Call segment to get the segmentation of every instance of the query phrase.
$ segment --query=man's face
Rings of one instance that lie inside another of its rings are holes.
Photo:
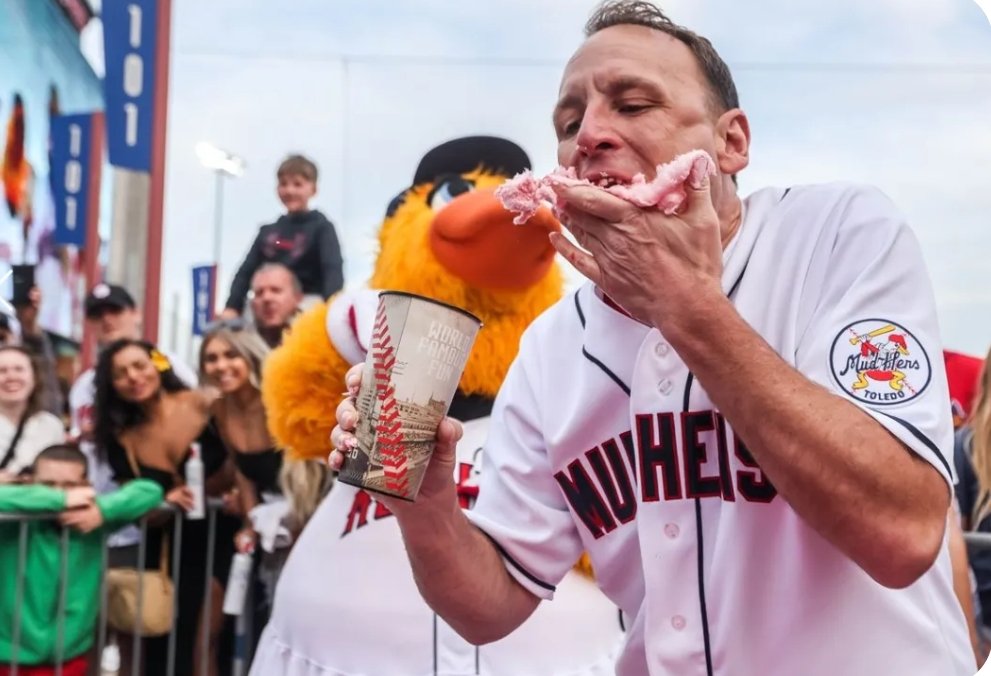
[[[85,468],[81,463],[59,460],[42,459],[36,462],[33,473],[33,479],[34,483],[60,489],[65,489],[86,486],[88,485]]]
[[[256,325],[260,328],[275,328],[285,326],[296,311],[302,299],[300,295],[295,292],[289,273],[284,270],[268,270],[256,274],[252,281],[252,296],[251,305]]]
[[[641,26],[621,25],[601,30],[585,41],[566,66],[553,119],[558,141],[558,160],[561,165],[574,167],[579,177],[596,183],[605,177],[626,185],[638,172],[651,179],[656,175],[656,166],[670,161],[677,155],[695,149],[706,150],[715,159],[721,174],[732,174],[742,169],[738,155],[726,152],[725,127],[734,114],[717,115],[705,76],[690,49],[677,39],[655,30]]]
[[[137,310],[130,308],[123,308],[112,306],[103,306],[96,309],[88,318],[95,331],[96,340],[100,346],[107,345],[119,339],[140,339],[140,318]]]
[[[316,191],[315,183],[300,175],[287,174],[279,178],[277,192],[280,200],[289,212],[302,212],[308,209],[309,200],[315,195]]]

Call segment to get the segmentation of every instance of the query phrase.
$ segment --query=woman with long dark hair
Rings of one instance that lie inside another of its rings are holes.
[[[218,496],[230,487],[232,480],[226,451],[210,412],[213,397],[203,390],[192,390],[179,380],[167,359],[149,343],[125,338],[107,346],[100,356],[95,375],[95,441],[119,484],[140,476],[160,483],[168,501],[187,513],[193,506],[193,494],[184,484],[185,466],[195,451],[203,462],[207,495]],[[205,589],[208,520],[184,520],[182,531],[178,617],[174,619],[177,633],[176,673],[206,676],[199,671],[202,624],[209,622],[211,636],[208,674],[217,673],[216,638],[223,622],[220,608],[233,550],[231,544],[238,521],[218,514],[211,589]],[[146,543],[145,569],[157,569],[160,564],[162,549],[173,524],[169,521],[149,527]],[[148,639],[145,643],[143,676],[166,672],[168,637]],[[204,600],[209,592],[212,602],[211,618],[203,617]],[[136,555],[129,561],[110,562],[119,566],[135,566]],[[124,639],[119,647],[124,651],[131,643]]]

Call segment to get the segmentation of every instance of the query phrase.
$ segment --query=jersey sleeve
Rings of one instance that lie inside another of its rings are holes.
[[[552,599],[556,586],[583,552],[580,538],[562,494],[554,480],[539,423],[539,401],[529,381],[524,364],[526,345],[525,338],[519,356],[511,368],[494,404],[489,434],[483,450],[478,502],[466,515],[493,542],[505,561],[508,571],[521,585],[539,598]]]
[[[832,208],[831,225],[824,227],[816,257],[800,299],[802,311],[809,313],[797,344],[796,365],[803,374],[857,405],[917,455],[931,464],[952,487],[954,480],[951,410],[934,296],[920,246],[902,216],[884,194],[874,188],[851,187]]]

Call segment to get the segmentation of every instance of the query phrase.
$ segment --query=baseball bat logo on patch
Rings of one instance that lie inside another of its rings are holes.
[[[894,405],[907,403],[920,395],[930,384],[932,373],[930,360],[922,345],[910,331],[895,322],[882,319],[866,319],[854,322],[843,328],[834,340],[830,352],[830,366],[834,378],[844,392],[857,399],[873,405]]]

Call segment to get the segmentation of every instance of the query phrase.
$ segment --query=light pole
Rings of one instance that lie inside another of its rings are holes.
[[[225,177],[237,178],[243,175],[246,164],[242,158],[219,148],[209,143],[201,142],[196,145],[196,153],[202,165],[215,173],[215,200],[213,257],[219,273],[219,266],[221,255],[223,209],[223,183]]]

